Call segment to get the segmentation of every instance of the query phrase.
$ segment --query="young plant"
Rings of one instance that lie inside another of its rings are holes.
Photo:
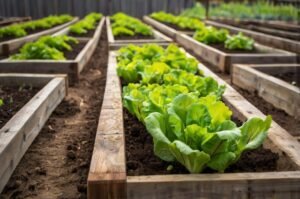
[[[89,30],[94,30],[96,28],[96,24],[103,16],[102,14],[98,13],[90,13],[90,14],[85,17],[85,18],[71,26],[70,27],[70,33],[76,34],[78,35],[82,35],[86,34]]]
[[[229,34],[227,30],[223,29],[217,29],[213,27],[209,26],[197,31],[194,35],[194,39],[195,39],[200,42],[207,44],[221,44],[225,42]]]
[[[225,42],[225,48],[232,50],[253,50],[254,48],[254,40],[251,38],[244,36],[241,32],[236,35],[233,36],[229,36]]]

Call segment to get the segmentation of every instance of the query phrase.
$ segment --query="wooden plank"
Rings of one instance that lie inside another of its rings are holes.
[[[0,21],[0,27],[3,28],[1,27],[5,26],[15,23],[19,23],[27,21],[30,21],[31,19],[31,17],[14,17],[6,19],[5,19],[2,21]]]
[[[208,25],[211,25],[220,28],[225,28],[229,30],[230,32],[235,33],[241,32],[248,36],[253,38],[254,39],[258,42],[266,45],[293,52],[300,54],[300,42],[295,41],[290,39],[283,38],[276,36],[269,35],[264,33],[260,33],[253,31],[235,27],[228,25],[223,24],[208,20],[204,22]]]
[[[171,41],[172,43],[172,39],[171,39],[165,35],[154,29],[153,28],[154,39],[148,39],[130,40],[116,40],[113,35],[109,17],[106,17],[106,23],[107,31],[109,46],[111,50],[115,50],[120,48],[129,44],[142,45],[140,44],[155,43],[165,45],[170,43]]]
[[[121,87],[119,79],[114,71],[116,70],[115,55],[110,53],[109,60],[104,98],[99,120],[92,159],[88,179],[88,198],[92,199],[101,198],[124,198],[126,195],[126,174],[125,151],[125,146],[123,122],[123,115],[121,97]],[[118,106],[114,106],[114,102],[117,102]]]
[[[6,41],[0,43],[0,49],[2,49],[0,52],[1,53],[4,55],[8,56],[9,55],[26,43],[31,42],[36,40],[40,37],[46,35],[52,34],[74,23],[79,19],[76,17],[71,21],[66,23],[40,32],[23,37],[10,40]]]
[[[294,172],[282,172],[244,173],[204,174],[182,175],[162,175],[140,176],[127,176],[127,198],[133,199],[146,198],[144,199],[182,198],[234,198],[238,199],[243,198],[278,198],[279,195],[285,198],[296,198],[300,196],[300,174],[299,170]]]
[[[267,65],[264,68],[264,65],[244,65],[236,64],[233,69],[232,78],[232,83],[244,89],[252,91],[252,92],[257,91],[258,95],[260,96],[268,102],[272,104],[276,107],[287,112],[289,114],[297,118],[300,118],[300,109],[299,111],[300,103],[300,89],[284,81],[274,77],[270,75],[260,71],[260,69],[265,68],[272,69],[278,72],[281,72],[280,70],[278,71],[278,67],[274,68]],[[288,69],[285,67],[280,67],[286,70]],[[290,70],[293,70],[293,68],[289,67]],[[296,135],[300,135],[299,131]],[[300,70],[300,65],[298,65],[298,66]]]
[[[33,141],[34,140],[53,111],[66,95],[66,76],[55,77],[49,81],[49,77],[45,77],[32,76],[31,79],[38,79],[44,82],[43,78],[46,78],[49,82],[20,110],[6,123],[4,127],[0,129],[0,160],[2,163],[0,166],[0,192],[2,191],[19,162]],[[6,81],[12,82],[16,79],[19,83],[18,76],[16,74],[6,77]],[[29,76],[20,75],[21,79],[28,79]]]
[[[274,49],[255,43],[255,48],[262,52],[260,53],[230,53],[226,53],[222,51],[205,44],[197,41],[193,38],[189,36],[184,34],[178,33],[176,36],[176,40],[179,44],[188,49],[192,51],[206,61],[211,64],[218,67],[221,71],[229,73],[231,72],[232,65],[238,63],[250,64],[271,63],[297,63],[297,54],[277,49]]]

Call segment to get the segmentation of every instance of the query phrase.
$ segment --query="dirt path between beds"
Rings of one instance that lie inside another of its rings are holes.
[[[14,198],[61,199],[86,198],[86,183],[94,142],[105,87],[108,52],[107,40],[105,31],[103,31],[100,41],[92,58],[82,73],[80,83],[69,89],[68,97],[57,107],[34,142],[30,147],[19,164],[0,197],[1,198]]]

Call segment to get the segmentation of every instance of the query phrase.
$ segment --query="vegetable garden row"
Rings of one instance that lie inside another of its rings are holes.
[[[89,168],[86,184],[87,198],[183,198],[187,197],[250,198],[297,198],[300,194],[300,144],[298,140],[300,134],[299,119],[300,113],[299,64],[297,64],[297,48],[276,48],[276,39],[264,37],[260,40],[254,35],[217,25],[213,22],[159,12],[144,17],[142,21],[122,13],[118,13],[110,17],[105,17],[98,13],[92,13],[80,20],[67,15],[47,17],[43,19],[6,26],[0,29],[0,41],[1,52],[0,69],[1,73],[0,112],[0,161],[4,163],[0,167],[0,191],[9,192],[5,187],[18,164],[22,164],[22,158],[41,130],[52,113],[67,95],[69,90],[81,84],[82,71],[88,69],[90,61],[99,55],[94,53],[98,47],[108,42],[108,57],[104,54],[100,56],[108,60],[106,76],[104,96],[96,96],[103,99],[98,123],[94,124],[96,130]],[[240,90],[258,94],[261,104],[268,104],[278,111],[284,113],[289,120],[294,123],[295,129],[290,130],[278,123],[276,115],[264,114],[260,108],[250,103]],[[20,101],[20,106],[9,115],[3,115],[6,110],[10,110],[16,100]],[[105,31],[107,35],[107,42],[100,39]],[[11,96],[21,90],[15,101]],[[271,42],[262,44],[264,39]],[[23,90],[26,95],[21,96]]]

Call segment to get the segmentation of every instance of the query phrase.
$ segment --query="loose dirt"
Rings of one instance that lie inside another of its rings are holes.
[[[68,97],[57,107],[38,136],[28,150],[19,164],[4,190],[0,198],[7,198],[66,199],[87,198],[87,189],[86,185],[88,172],[93,148],[96,130],[100,112],[105,86],[108,49],[105,30],[102,34],[101,39],[93,56],[82,73],[79,83],[69,89]]]

